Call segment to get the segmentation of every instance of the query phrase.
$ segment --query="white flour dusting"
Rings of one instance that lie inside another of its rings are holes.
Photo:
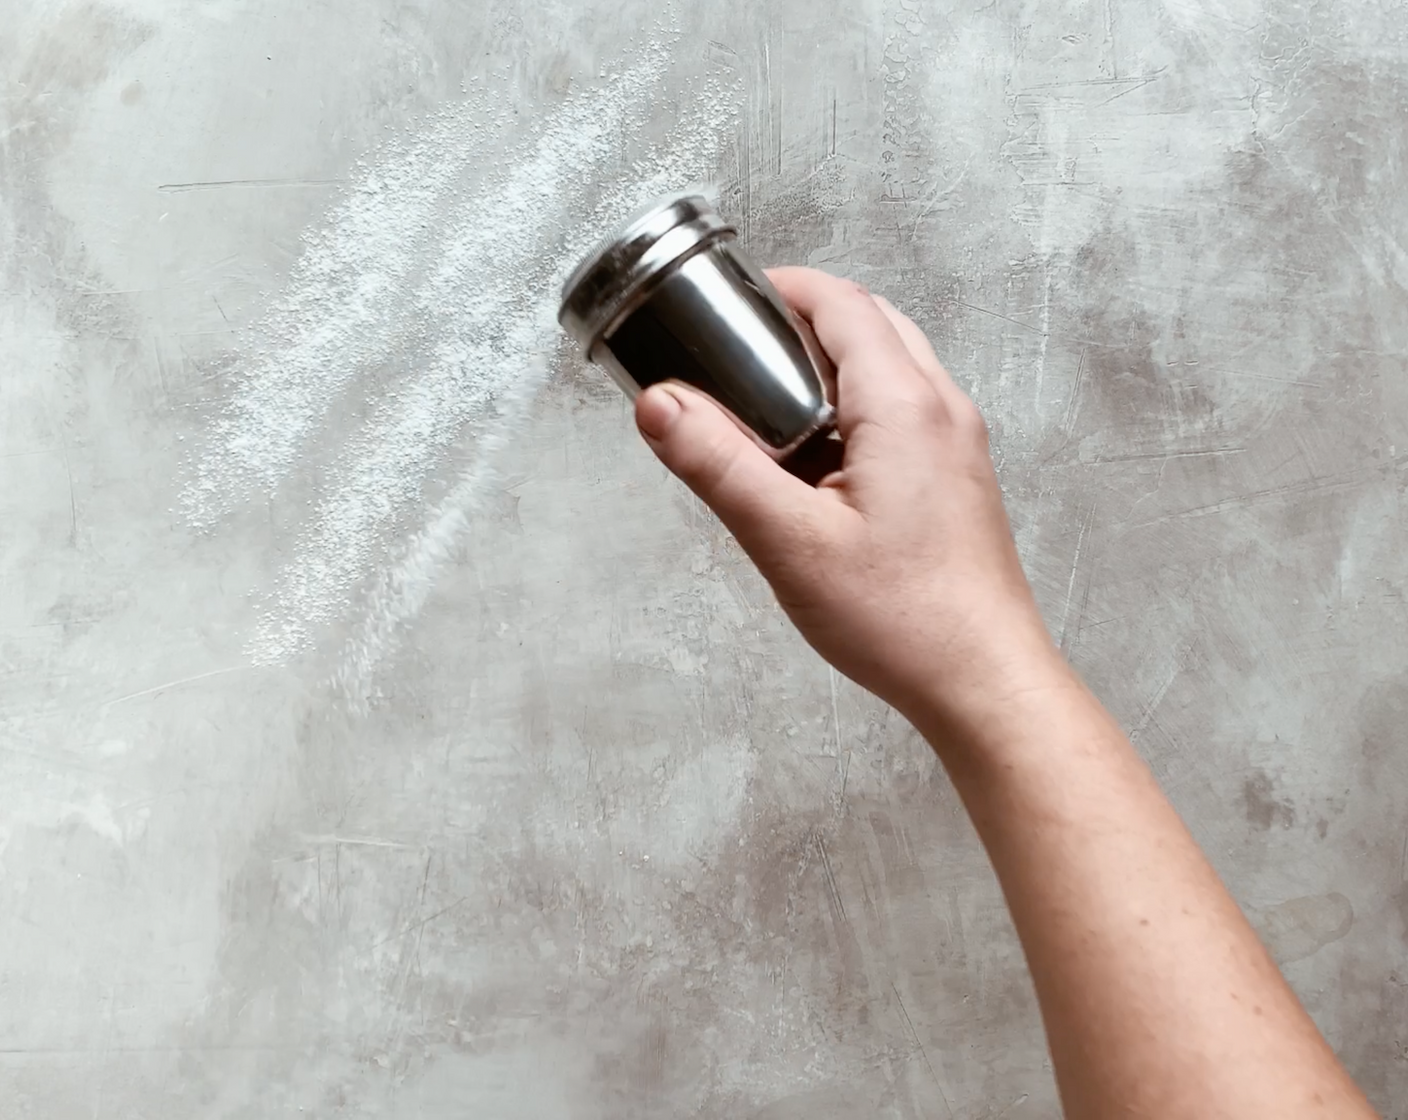
[[[487,129],[502,124],[480,96],[431,117],[414,141],[396,140],[331,211],[322,227],[304,233],[301,253],[282,296],[251,331],[258,348],[242,362],[237,393],[210,433],[210,447],[182,498],[190,521],[208,527],[241,502],[281,483],[298,462],[304,442],[351,382],[390,355],[404,327],[404,291],[437,223],[437,210],[454,192],[475,152],[471,137],[476,119]]]
[[[573,230],[566,248],[555,261],[548,289],[553,298],[539,302],[530,314],[520,316],[506,336],[481,331],[474,362],[487,370],[512,371],[496,397],[497,423],[479,437],[473,462],[373,588],[360,621],[343,655],[338,678],[354,701],[365,702],[374,669],[391,646],[399,629],[418,614],[433,587],[435,574],[449,556],[455,540],[469,528],[469,517],[485,496],[499,454],[512,429],[547,376],[547,352],[560,330],[556,321],[556,295],[573,267],[619,220],[664,193],[698,178],[714,160],[718,147],[733,130],[738,105],[725,99],[716,86],[697,108],[677,124],[663,145],[629,170],[632,176],[608,192],[593,214]]]
[[[325,228],[307,237],[287,290],[254,332],[261,345],[239,366],[236,396],[219,420],[184,498],[189,519],[205,527],[296,477],[318,486],[248,648],[257,663],[277,663],[306,650],[335,623],[352,625],[335,675],[355,701],[368,698],[375,669],[427,599],[440,565],[469,524],[507,442],[542,384],[561,337],[555,318],[559,286],[578,258],[625,215],[657,195],[708,176],[735,131],[741,89],[715,80],[695,83],[685,112],[658,146],[643,144],[640,134],[657,111],[671,64],[668,43],[641,50],[634,66],[572,95],[526,130],[483,93],[440,112],[411,138],[391,144],[361,172],[357,186],[329,213]],[[424,485],[469,432],[474,436],[469,465],[442,500],[426,511]],[[333,451],[326,450],[333,416],[346,433]],[[361,404],[364,415],[354,420],[342,415]]]

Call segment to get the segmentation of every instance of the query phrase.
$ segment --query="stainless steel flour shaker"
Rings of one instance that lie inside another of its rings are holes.
[[[626,224],[616,236],[582,262],[564,286],[558,321],[581,344],[590,361],[604,367],[629,397],[662,380],[676,379],[703,391],[722,405],[788,468],[812,481],[839,467],[841,453],[828,386],[834,384],[831,368],[809,327],[789,310],[777,290],[736,244],[737,233],[702,196],[690,195],[663,199]]]

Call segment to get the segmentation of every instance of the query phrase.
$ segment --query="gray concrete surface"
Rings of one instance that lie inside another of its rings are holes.
[[[1408,614],[1404,516],[1408,434],[1408,6],[1261,0],[811,4],[788,0],[697,4],[7,0],[0,35],[0,1105],[7,1118],[369,1117],[1049,1117],[1058,1113],[1037,1012],[1003,902],[951,789],[913,733],[800,645],[733,544],[639,447],[620,399],[543,324],[549,285],[581,229],[622,205],[640,179],[711,179],[762,260],[812,263],[862,279],[915,315],[988,414],[1020,544],[1056,637],[1138,743],[1351,1070],[1387,1116],[1408,1103]]]

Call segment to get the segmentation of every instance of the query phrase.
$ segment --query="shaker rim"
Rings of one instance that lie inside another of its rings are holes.
[[[560,324],[589,351],[648,284],[695,249],[715,238],[736,236],[736,229],[719,215],[709,200],[695,189],[668,195],[641,208],[579,263],[563,286],[558,317]],[[682,231],[662,246],[661,242],[676,231]]]

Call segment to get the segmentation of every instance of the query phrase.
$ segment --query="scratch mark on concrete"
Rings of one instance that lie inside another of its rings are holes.
[[[1067,627],[1077,574],[1081,560],[1085,542],[1090,532],[1098,505],[1093,501],[1080,529],[1069,578],[1061,627],[1061,634],[1058,646],[1063,650],[1067,649],[1068,641]]]
[[[821,836],[817,835],[816,844],[821,860],[829,894],[832,901],[843,923],[849,925],[849,921],[824,840]]]
[[[1292,387],[1326,391],[1331,387],[1323,383],[1299,379],[1278,377],[1266,374],[1223,367],[1205,367],[1205,372],[1211,374],[1225,375]]]
[[[302,843],[321,846],[334,845],[360,846],[404,850],[420,849],[423,845],[409,844],[374,838],[330,835],[302,835],[298,838]]]
[[[391,934],[372,945],[370,948],[374,949],[391,941],[399,939],[419,930],[456,909],[471,898],[467,894],[424,918],[419,920],[395,933]]]
[[[1100,102],[1100,106],[1108,105],[1112,102],[1147,86],[1155,81],[1160,77],[1162,72],[1161,72],[1132,84],[1127,88],[1119,92],[1112,95],[1104,101]]]
[[[1108,86],[1122,85],[1132,83],[1142,83],[1149,79],[1151,75],[1138,75],[1134,76],[1076,80],[1035,84],[1022,87],[1017,93],[1022,94],[1035,91],[1069,88]],[[1159,76],[1163,71],[1155,72],[1154,77]]]
[[[287,178],[265,178],[263,179],[240,179],[217,181],[200,181],[159,184],[155,189],[165,193],[181,193],[227,189],[256,189],[316,187],[339,186],[345,183],[345,179]]]
[[[162,357],[160,336],[155,334],[150,337],[159,383],[162,389],[163,399],[169,398],[169,393],[165,376],[164,361]]]
[[[1063,446],[1069,441],[1077,411],[1083,382],[1088,348],[1082,347],[1078,360],[1078,364],[1070,399],[1062,426],[1066,436]]]
[[[1039,336],[1043,333],[1039,328],[994,311],[959,300],[950,298],[943,301],[951,304],[958,305],[973,311],[1014,325]]]
[[[272,1044],[210,1044],[206,1045],[192,1044],[116,1046],[30,1047],[0,1047],[0,1056],[72,1055],[148,1054],[223,1053],[264,1053],[287,1052],[288,1044],[283,1042]]]
[[[1115,41],[1113,6],[1113,0],[1105,0],[1104,10],[1106,34],[1108,44],[1110,69],[1113,81],[1118,81],[1118,65]]]
[[[1170,512],[1148,521],[1128,526],[1132,529],[1145,527],[1171,520],[1197,518],[1276,502],[1287,498],[1336,493],[1355,489],[1366,472],[1361,470],[1323,478],[1302,480],[1209,503]]]
[[[1144,453],[1110,456],[1099,456],[1092,460],[1092,465],[1101,465],[1118,464],[1143,461],[1164,461],[1176,459],[1201,458],[1215,458],[1242,454],[1249,450],[1246,446],[1233,447]]]
[[[104,709],[135,699],[159,693],[171,689],[239,671],[256,668],[250,665],[237,665],[177,679],[124,695],[108,701],[103,704]]]
[[[838,704],[838,684],[836,670],[828,664],[828,670],[832,716],[833,722],[832,727],[835,744],[838,755],[841,749],[841,731]]]
[[[63,448],[63,460],[66,474],[70,511],[70,528],[69,543],[72,548],[77,546],[77,527],[76,498],[71,464],[66,441]]]
[[[931,1076],[943,1102],[947,1113],[952,1118],[953,1112],[942,1082],[940,1081],[924,1046],[919,1036],[896,985],[892,982],[891,987],[897,1001],[899,1008],[916,1046]]]
[[[1137,744],[1140,737],[1150,724],[1172,685],[1185,669],[1186,650],[1179,655],[1173,669],[1149,702],[1136,725],[1130,733],[1130,741]]]

